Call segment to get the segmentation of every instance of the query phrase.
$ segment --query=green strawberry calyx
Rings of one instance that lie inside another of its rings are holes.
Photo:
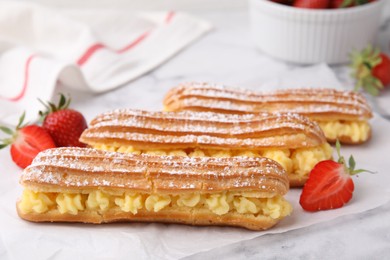
[[[366,4],[370,2],[369,0],[344,0],[338,8],[343,8],[350,7],[352,5],[359,6],[357,5],[362,5]]]
[[[49,114],[60,110],[64,110],[68,108],[71,102],[71,98],[70,97],[66,98],[64,94],[60,93],[60,98],[57,106],[55,103],[49,102],[46,103],[39,99],[38,98],[39,102],[47,109],[44,111],[39,111],[39,115],[41,119],[41,121]]]
[[[16,139],[18,135],[18,131],[27,125],[29,123],[24,123],[25,116],[25,112],[23,112],[23,113],[19,119],[19,121],[16,127],[15,126],[15,130],[12,130],[11,128],[4,126],[0,126],[0,131],[6,134],[11,136],[8,138],[0,139],[0,149],[2,149],[13,143]]]
[[[373,48],[371,45],[364,49],[360,52],[354,51],[351,55],[351,61],[352,75],[356,80],[355,91],[359,91],[361,89],[374,96],[378,95],[380,90],[384,88],[383,84],[378,78],[374,76],[372,72],[373,68],[381,63],[382,59],[380,55],[381,51],[377,48]]]
[[[345,159],[340,153],[341,145],[339,141],[340,140],[337,140],[336,143],[336,151],[338,156],[338,160],[337,162],[343,165],[344,165],[345,171],[347,173],[352,176],[364,172],[373,173],[377,173],[364,169],[355,169],[356,165],[355,159],[354,158],[351,154],[348,161],[348,164]]]

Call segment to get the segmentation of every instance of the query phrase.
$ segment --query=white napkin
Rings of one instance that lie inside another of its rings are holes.
[[[51,100],[57,81],[68,87],[95,92],[104,92],[120,86],[148,72],[164,62],[212,28],[210,24],[185,14],[172,12],[158,13],[134,13],[115,11],[78,13],[65,15],[54,9],[50,9],[30,3],[15,1],[0,1],[0,120],[6,123],[13,124],[17,121],[16,117],[21,114],[24,109],[32,112],[27,114],[31,119],[37,115],[33,113],[43,107],[36,99]]]

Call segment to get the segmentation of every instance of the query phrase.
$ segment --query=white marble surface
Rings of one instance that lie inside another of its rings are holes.
[[[70,92],[73,96],[73,106],[84,113],[89,121],[97,114],[114,108],[125,107],[152,109],[160,109],[163,95],[169,88],[180,82],[194,80],[221,82],[230,85],[236,85],[255,89],[257,84],[281,75],[287,71],[295,69],[294,65],[273,60],[256,50],[250,38],[248,17],[245,10],[223,12],[215,11],[198,11],[193,13],[212,22],[216,26],[214,31],[185,50],[158,69],[118,89],[108,93],[97,95],[76,92],[60,87],[59,91]],[[385,205],[364,213],[344,217],[325,223],[280,234],[262,236],[255,239],[212,250],[188,257],[188,259],[335,259],[388,259],[390,255],[390,202]],[[334,69],[341,81],[350,89],[351,84],[346,67],[340,66]],[[381,44],[388,48],[389,42],[389,28],[384,26],[381,36]],[[381,99],[381,103],[390,103],[389,90]]]

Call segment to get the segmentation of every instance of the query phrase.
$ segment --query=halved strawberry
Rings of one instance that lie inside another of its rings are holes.
[[[0,149],[5,147],[11,145],[10,151],[12,160],[21,168],[25,168],[30,165],[32,161],[38,153],[47,149],[56,147],[55,143],[50,135],[46,130],[41,127],[36,125],[21,126],[24,118],[24,113],[20,120],[18,125],[14,131],[9,128],[2,126],[1,125],[0,130],[7,134],[11,135],[12,138],[4,139],[0,145]]]
[[[340,144],[337,140],[336,146],[339,157],[338,162],[328,160],[319,162],[312,170],[307,181],[304,186],[300,198],[300,204],[305,211],[315,211],[339,208],[350,201],[352,197],[354,189],[354,184],[351,176],[365,171],[367,170],[355,170],[355,161],[351,155],[349,159],[349,168],[346,164],[345,160],[340,154]]]
[[[40,114],[43,118],[43,128],[47,130],[53,138],[58,147],[64,147],[73,146],[80,147],[85,147],[85,144],[81,143],[79,139],[82,133],[87,127],[87,123],[83,115],[79,112],[75,110],[67,108],[70,103],[70,99],[66,99],[64,95],[61,94],[59,103],[57,106],[52,103],[44,104],[47,109],[47,112],[40,112]]]

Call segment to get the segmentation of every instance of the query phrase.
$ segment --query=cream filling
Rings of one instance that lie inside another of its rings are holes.
[[[293,174],[302,177],[307,176],[313,167],[319,162],[324,160],[331,159],[332,155],[332,147],[327,143],[320,146],[309,148],[304,148],[292,150],[293,149],[270,149],[262,151],[248,150],[244,151],[234,150],[217,150],[207,149],[179,150],[138,150],[131,146],[109,145],[99,144],[93,145],[93,148],[101,150],[126,153],[132,153],[139,154],[144,153],[154,155],[167,155],[195,157],[235,157],[239,156],[254,157],[260,157],[260,156],[269,158],[279,163],[285,169],[288,174]]]
[[[366,141],[369,137],[370,129],[370,125],[365,121],[317,121],[323,131],[327,139],[334,140],[344,136],[350,137],[353,142],[359,142]]]
[[[157,212],[165,210],[207,209],[217,215],[224,215],[228,213],[253,214],[255,217],[260,215],[269,217],[273,219],[278,219],[289,215],[292,211],[292,206],[281,196],[276,196],[269,198],[261,198],[256,192],[244,193],[225,192],[212,194],[189,193],[177,195],[155,194],[146,194],[126,192],[120,195],[111,194],[98,190],[86,194],[76,193],[52,193],[36,192],[28,189],[24,189],[19,206],[19,208],[23,214],[32,213],[43,213],[57,209],[59,213],[76,215],[82,211],[93,211],[104,212],[110,210],[119,210],[136,215],[139,210],[145,210],[151,212]]]

